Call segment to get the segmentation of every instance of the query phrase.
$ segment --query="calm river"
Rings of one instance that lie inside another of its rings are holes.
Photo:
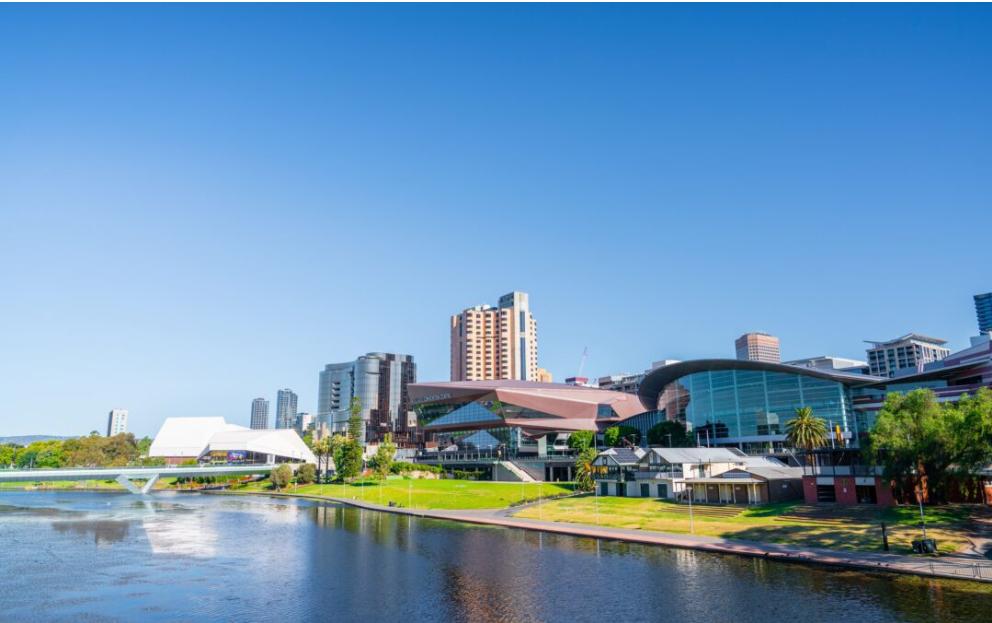
[[[804,621],[990,621],[992,590],[983,585],[853,572],[718,555],[404,517],[306,501],[157,492],[145,499],[128,494],[69,492],[0,492],[0,621],[415,621]]]

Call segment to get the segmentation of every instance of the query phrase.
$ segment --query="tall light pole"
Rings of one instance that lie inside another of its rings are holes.
[[[690,533],[693,534],[694,530],[692,510],[692,486],[687,484],[686,489],[688,490],[689,508]]]
[[[927,538],[926,533],[926,529],[924,513],[922,501],[922,490],[918,489],[916,493],[919,505],[921,518],[921,523],[923,534],[924,542]]]
[[[595,504],[595,510],[596,524],[599,525],[598,501],[598,497],[599,483],[594,480]]]

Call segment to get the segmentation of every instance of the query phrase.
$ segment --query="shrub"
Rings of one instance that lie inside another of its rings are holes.
[[[297,482],[303,484],[307,484],[315,482],[317,474],[316,466],[310,463],[306,463],[298,468],[296,475]]]
[[[278,489],[280,489],[288,485],[292,479],[293,475],[292,469],[289,465],[283,464],[271,469],[270,478],[274,486]]]

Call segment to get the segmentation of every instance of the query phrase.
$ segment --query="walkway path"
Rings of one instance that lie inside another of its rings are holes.
[[[430,510],[383,506],[372,503],[326,496],[290,494],[264,494],[291,497],[298,497],[336,502],[370,510],[421,517],[530,530],[577,536],[757,557],[773,560],[820,564],[898,573],[980,581],[992,584],[992,565],[984,564],[969,556],[916,557],[894,554],[846,551],[700,536],[518,518],[510,515],[524,508],[473,510]]]

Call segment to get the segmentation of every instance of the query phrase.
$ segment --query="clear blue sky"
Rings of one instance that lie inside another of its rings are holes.
[[[0,14],[0,434],[77,434],[104,428],[110,407],[128,407],[134,433],[153,434],[165,416],[221,415],[247,425],[251,400],[289,386],[300,394],[300,410],[315,410],[318,370],[375,349],[415,355],[420,380],[448,379],[448,315],[515,289],[529,292],[540,331],[540,360],[559,380],[575,373],[586,345],[588,376],[643,369],[659,358],[733,357],[733,339],[751,329],[778,334],[786,359],[825,354],[863,357],[863,339],[888,339],[912,330],[945,337],[958,349],[977,331],[971,295],[992,289],[992,6],[804,5],[800,6],[334,5],[2,5]]]

